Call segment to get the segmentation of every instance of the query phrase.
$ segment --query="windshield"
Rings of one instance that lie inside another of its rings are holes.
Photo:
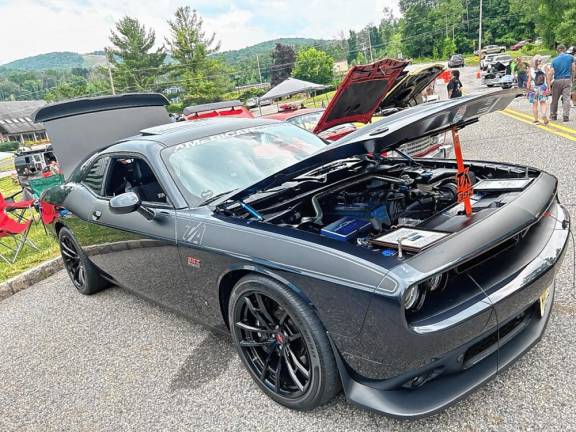
[[[235,130],[198,139],[164,149],[162,156],[171,174],[192,205],[197,205],[216,196],[238,189],[243,189],[280,171],[326,148],[326,144],[318,137],[300,128],[284,123]]]
[[[319,111],[315,112],[309,113],[290,118],[285,121],[295,125],[307,130],[311,131],[315,128],[323,113],[323,111]]]

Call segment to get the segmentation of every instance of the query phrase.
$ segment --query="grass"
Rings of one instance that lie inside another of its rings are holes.
[[[28,238],[32,240],[41,251],[37,251],[26,245],[22,249],[16,262],[12,265],[8,265],[4,261],[0,261],[0,283],[27,270],[45,261],[58,255],[59,249],[55,240],[50,236],[46,234],[40,221],[36,223],[33,223]],[[10,177],[5,177],[0,179],[0,191],[4,196],[8,196],[21,190],[20,186],[14,183]],[[14,247],[14,241],[9,237],[0,239],[1,243]],[[4,247],[0,246],[0,253],[7,257],[11,256],[12,252]],[[34,217],[38,219],[38,214],[34,211],[27,211],[26,218]],[[17,195],[17,199],[22,198]]]

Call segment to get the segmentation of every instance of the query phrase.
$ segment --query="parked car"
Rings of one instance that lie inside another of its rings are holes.
[[[238,100],[231,100],[229,101],[209,103],[191,106],[184,108],[183,113],[185,120],[196,120],[217,117],[228,117],[253,118],[253,115],[250,110],[243,106],[242,102]]]
[[[488,66],[498,55],[499,54],[489,54],[480,60],[480,66],[481,70],[487,70]]]
[[[273,102],[271,99],[261,100],[257,97],[253,97],[255,98],[249,98],[246,102],[247,107],[252,108],[254,108],[260,106],[267,106],[272,104]]]
[[[503,53],[507,50],[505,46],[493,45],[487,45],[482,49],[482,53],[487,54],[492,54]]]
[[[514,51],[520,50],[523,47],[528,45],[532,43],[532,39],[527,39],[518,42],[511,47],[511,50]]]
[[[462,54],[454,54],[448,61],[448,67],[451,68],[455,68],[464,67],[465,65],[464,58]]]
[[[407,62],[385,59],[368,65],[357,65],[351,68],[326,109],[301,109],[285,111],[268,115],[265,118],[287,121],[312,131],[328,141],[335,141],[357,129],[355,123],[368,123],[376,119],[410,107],[431,99],[431,94],[423,95],[445,69],[442,65],[433,65],[422,68],[409,66]],[[401,146],[400,150],[414,157],[446,157],[451,154],[452,146],[444,142],[444,134],[424,137]]]
[[[496,55],[491,57],[484,63],[486,72],[483,76],[483,83],[487,85],[492,83],[488,81],[495,79],[499,79],[509,71],[510,66],[513,61],[512,57],[508,55]]]
[[[41,177],[43,172],[47,170],[53,162],[57,160],[51,145],[44,145],[33,148],[21,148],[15,153],[14,163],[18,182],[25,192],[25,197],[28,198],[32,195],[29,189],[29,179],[37,177]]]
[[[395,150],[403,143],[475,123],[483,115],[505,108],[519,92],[503,91],[414,106],[395,113],[354,132],[328,147],[318,136],[293,125],[264,119],[222,118],[202,121],[161,124],[169,118],[162,105],[169,103],[162,95],[127,95],[71,101],[43,107],[33,117],[47,127],[68,182],[43,193],[43,205],[69,210],[66,219],[56,214],[49,228],[59,240],[64,265],[77,291],[91,295],[111,284],[118,285],[203,323],[215,331],[230,333],[241,361],[259,388],[273,400],[291,409],[310,410],[329,401],[342,389],[352,403],[392,416],[407,418],[427,416],[461,399],[506,368],[539,341],[550,317],[555,289],[555,274],[562,262],[570,231],[569,212],[558,202],[558,179],[538,169],[498,162],[466,162],[467,175],[458,174],[456,161],[380,157],[382,152]],[[458,184],[466,175],[473,183],[472,216],[466,216]]]

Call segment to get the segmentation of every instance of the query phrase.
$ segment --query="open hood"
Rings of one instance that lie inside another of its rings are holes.
[[[413,141],[426,136],[436,135],[454,128],[461,129],[467,125],[478,121],[480,116],[506,108],[514,98],[523,94],[517,90],[512,89],[497,91],[492,93],[469,96],[415,106],[393,114],[379,121],[361,128],[330,145],[325,149],[258,182],[229,196],[224,197],[219,202],[234,200],[240,200],[257,192],[279,185],[311,170],[336,160],[362,155],[369,153],[376,154],[393,150],[405,143]]]
[[[170,102],[162,95],[153,93],[142,93],[77,99],[44,106],[34,113],[33,118],[35,122],[42,122],[46,129],[54,150],[64,174],[67,179],[75,168],[90,155],[111,145],[118,140],[138,134],[140,130],[171,122],[165,106]]]
[[[345,123],[357,122],[368,123],[379,106],[385,96],[394,86],[407,65],[408,62],[391,59],[384,59],[371,64],[354,66],[350,69],[331,100],[315,128],[313,132],[317,134],[332,127]]]
[[[384,109],[395,107],[403,108],[417,104],[417,98],[444,70],[444,66],[438,64],[422,68],[418,68],[411,71],[404,75],[400,76],[393,88],[387,93],[381,102],[379,108]]]

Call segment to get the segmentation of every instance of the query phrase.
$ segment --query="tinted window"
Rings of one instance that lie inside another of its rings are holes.
[[[153,172],[147,163],[142,159],[130,157],[114,157],[112,161],[104,193],[105,197],[112,197],[127,192],[135,192],[143,202],[165,204],[167,203],[167,197]]]
[[[84,185],[98,195],[102,195],[102,187],[105,174],[109,159],[110,158],[100,158],[95,161],[87,172],[82,182]]]

